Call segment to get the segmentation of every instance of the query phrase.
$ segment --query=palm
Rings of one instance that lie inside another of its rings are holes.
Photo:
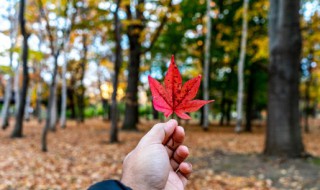
[[[166,184],[165,187],[166,190],[179,190],[184,189],[184,187],[183,183],[178,175],[175,171],[171,170],[169,173],[169,176]]]

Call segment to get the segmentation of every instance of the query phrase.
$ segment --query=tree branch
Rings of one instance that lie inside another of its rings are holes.
[[[167,12],[164,17],[162,19],[160,25],[157,29],[153,37],[151,38],[151,42],[149,47],[148,47],[143,50],[142,51],[143,54],[151,50],[158,38],[159,38],[160,34],[162,31],[168,19]],[[170,0],[168,7],[169,8],[173,7],[172,6],[172,0]]]
[[[46,14],[45,13],[43,6],[42,0],[38,0],[38,6],[41,17],[45,20],[46,24],[46,28],[49,40],[49,41],[51,52],[51,53],[54,57],[56,53],[55,50],[54,43],[53,45],[54,40],[53,36],[51,32],[51,27],[49,23],[49,20]]]

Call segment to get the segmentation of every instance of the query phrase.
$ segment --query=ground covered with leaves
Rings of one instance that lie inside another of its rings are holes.
[[[81,124],[72,121],[68,122],[67,129],[60,129],[49,134],[48,141],[49,150],[46,154],[40,151],[40,137],[43,124],[39,125],[36,121],[27,122],[24,129],[25,138],[17,139],[10,139],[9,136],[12,128],[0,132],[0,189],[69,189],[85,189],[91,184],[106,179],[119,179],[121,174],[121,166],[124,156],[136,145],[138,141],[148,130],[152,126],[151,122],[142,121],[139,127],[140,132],[120,132],[120,144],[109,144],[109,123],[104,123],[96,118]],[[194,171],[190,179],[187,189],[197,190],[224,189],[230,190],[243,189],[307,189],[320,190],[320,125],[313,124],[310,134],[303,135],[307,152],[318,158],[304,159],[285,159],[266,157],[260,154],[263,150],[264,138],[264,127],[255,127],[253,133],[234,134],[232,127],[211,127],[209,131],[205,133],[198,125],[187,125],[182,123],[186,130],[187,137],[185,141],[190,150],[191,154],[188,160],[192,163]]]

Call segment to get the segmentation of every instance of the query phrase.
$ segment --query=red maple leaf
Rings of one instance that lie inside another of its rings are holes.
[[[183,119],[191,119],[191,117],[185,113],[187,112],[192,112],[196,111],[206,104],[215,101],[213,100],[192,100],[196,95],[198,91],[201,81],[201,75],[192,79],[188,80],[182,87],[182,78],[180,73],[174,61],[174,56],[172,56],[169,68],[164,81],[164,87],[156,80],[150,76],[148,76],[149,83],[153,99],[153,105],[156,110],[164,113],[165,117],[169,117],[171,114],[175,113],[179,117]]]

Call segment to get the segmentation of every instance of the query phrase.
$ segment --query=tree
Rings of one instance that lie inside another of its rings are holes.
[[[122,57],[121,36],[121,25],[118,14],[120,5],[121,4],[121,0],[117,0],[116,5],[117,3],[116,11],[115,9],[114,16],[114,20],[115,32],[114,30],[115,36],[116,45],[115,56],[116,56],[114,65],[114,69],[113,84],[112,103],[111,116],[111,120],[110,141],[111,143],[116,142],[118,142],[118,125],[117,127],[118,119],[117,98],[119,73],[120,71],[122,61]]]
[[[61,128],[66,128],[66,119],[67,99],[67,83],[66,76],[67,72],[68,56],[69,45],[70,39],[71,30],[72,30],[75,19],[78,11],[75,5],[76,1],[72,1],[72,6],[71,8],[71,3],[68,2],[66,6],[66,12],[65,10],[66,16],[66,20],[70,19],[70,23],[68,26],[68,22],[65,22],[64,31],[64,36],[63,40],[64,46],[64,63],[62,67],[62,82],[61,101],[61,107],[60,124]],[[74,10],[70,17],[69,13],[69,9]]]
[[[16,120],[15,127],[11,135],[12,138],[21,137],[22,137],[23,123],[25,106],[29,80],[28,69],[28,39],[30,35],[26,30],[25,23],[26,25],[25,16],[24,18],[25,12],[25,0],[20,0],[19,17],[19,21],[21,33],[23,37],[22,57],[23,75],[23,79],[21,91],[20,96],[19,104],[16,116]]]
[[[50,85],[50,89],[48,102],[47,111],[46,123],[43,129],[42,134],[41,140],[42,142],[42,151],[47,151],[47,146],[46,141],[47,133],[49,129],[55,130],[56,121],[57,117],[57,109],[56,94],[57,74],[58,72],[58,60],[61,50],[63,49],[64,45],[63,41],[59,40],[59,31],[59,26],[57,26],[56,35],[54,35],[52,26],[50,25],[50,21],[48,15],[49,14],[45,12],[44,6],[42,0],[37,1],[40,14],[40,15],[45,22],[46,26],[46,31],[49,42],[49,46],[51,51],[51,55],[54,59],[53,63],[52,80]],[[60,17],[56,16],[57,20]],[[64,12],[66,9],[65,7]],[[59,9],[61,8],[60,6]]]
[[[150,39],[149,46],[143,49],[143,44],[141,38],[145,35],[146,31],[144,30],[146,25],[146,20],[143,13],[145,0],[138,0],[136,5],[132,5],[131,2],[125,6],[127,17],[130,23],[128,27],[126,32],[128,37],[129,43],[129,54],[128,77],[126,95],[126,102],[125,117],[122,129],[127,130],[137,130],[138,116],[138,100],[137,95],[138,91],[139,79],[141,56],[148,51],[151,50],[154,44],[158,38],[167,20],[167,10],[164,14],[160,20],[160,23],[154,34]],[[172,3],[172,0],[169,0],[168,7],[171,7]]]
[[[299,21],[299,12],[300,0],[270,0],[269,25],[269,49],[270,55],[268,93],[268,108],[267,128],[265,148],[265,154],[269,155],[293,157],[303,156],[304,151],[304,147],[302,143],[301,130],[299,124],[299,73],[301,49],[301,35]]]
[[[16,3],[13,1],[10,2],[13,4],[10,4],[8,9],[9,15],[10,27],[9,31],[10,41],[9,60],[10,61],[9,66],[11,69],[12,67],[14,49],[16,42],[15,37],[16,39],[17,21],[17,11],[12,11],[15,10]],[[4,103],[3,107],[1,111],[1,125],[2,129],[6,129],[9,125],[9,110],[11,102],[12,96],[12,89],[13,77],[11,72],[8,79],[7,78],[7,83],[5,91]]]
[[[301,23],[303,30],[302,29],[303,46],[301,66],[301,92],[304,91],[301,98],[305,99],[304,100],[304,132],[310,132],[309,123],[309,117],[314,111],[318,101],[319,101],[318,88],[319,88],[317,80],[318,76],[317,62],[319,62],[319,53],[320,51],[318,47],[320,43],[320,38],[317,31],[320,25],[320,11],[318,10],[313,13],[313,15],[308,19],[302,19],[302,23]]]
[[[240,57],[238,63],[238,85],[237,104],[237,120],[235,130],[236,132],[240,132],[242,129],[242,119],[243,95],[244,87],[243,70],[245,61],[246,51],[247,38],[248,24],[248,18],[247,20],[248,14],[248,8],[249,0],[244,0],[243,3],[243,16],[242,29],[241,44]]]
[[[204,66],[203,73],[204,71],[203,86],[203,99],[205,100],[209,100],[209,88],[208,90],[209,82],[209,72],[210,58],[211,36],[211,18],[210,14],[211,10],[211,0],[207,0],[207,6],[206,4],[207,10],[207,31],[205,45],[205,57]],[[208,115],[209,117],[209,105],[205,105],[203,109],[204,109],[203,116],[204,120],[203,121],[203,125],[204,130],[208,130],[209,120]]]
[[[49,14],[45,12],[44,6],[42,0],[38,0],[38,6],[40,14],[40,15],[45,22],[46,32],[48,37],[50,50],[51,50],[51,56],[53,57],[54,61],[53,65],[52,80],[50,86],[50,92],[48,101],[47,112],[46,123],[43,132],[42,139],[46,138],[46,133],[48,129],[56,130],[55,129],[55,125],[57,117],[56,114],[56,95],[57,71],[58,73],[58,59],[61,51],[63,47],[63,43],[59,43],[58,36],[58,35],[55,36],[53,32],[54,31],[51,25],[50,26],[50,21],[48,15]],[[45,149],[43,144],[43,151]]]
[[[86,33],[82,35],[82,42],[83,54],[80,63],[81,72],[80,75],[80,83],[78,95],[77,99],[78,101],[78,113],[79,111],[78,118],[78,122],[79,120],[82,124],[84,121],[84,117],[85,103],[85,99],[84,95],[85,91],[84,80],[84,76],[87,63],[88,46],[88,42],[87,41],[88,37]]]

